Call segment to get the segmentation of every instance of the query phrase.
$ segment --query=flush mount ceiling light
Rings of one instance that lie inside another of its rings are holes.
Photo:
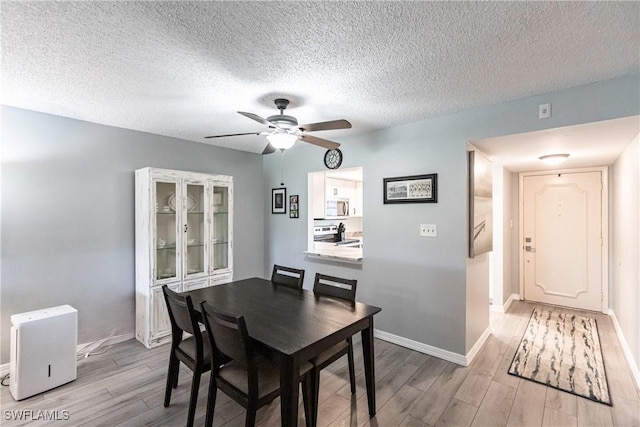
[[[291,148],[298,139],[297,135],[285,133],[275,133],[267,135],[267,139],[276,149],[285,150]]]
[[[569,154],[553,154],[549,155],[545,155],[538,158],[545,164],[553,165],[561,163],[565,161],[569,156]]]

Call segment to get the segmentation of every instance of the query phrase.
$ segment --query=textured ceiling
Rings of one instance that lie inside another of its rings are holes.
[[[640,3],[631,2],[170,2],[1,2],[2,81],[2,104],[116,126],[260,153],[266,144],[263,137],[251,136],[204,140],[205,135],[261,131],[263,126],[235,113],[239,110],[252,112],[264,117],[276,113],[272,99],[283,96],[292,100],[288,113],[305,123],[344,118],[352,122],[353,129],[315,134],[338,141],[348,135],[634,73],[639,71]]]

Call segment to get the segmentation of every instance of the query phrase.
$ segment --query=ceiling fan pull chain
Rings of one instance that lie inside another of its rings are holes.
[[[281,181],[280,185],[283,186],[284,186],[283,172],[284,150],[281,150]]]

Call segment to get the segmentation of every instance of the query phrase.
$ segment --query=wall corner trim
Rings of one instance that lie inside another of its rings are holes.
[[[491,328],[487,327],[480,337],[478,339],[466,356],[465,355],[466,362],[465,366],[469,366],[475,358],[486,342],[491,335]]]
[[[621,329],[621,328],[613,310],[614,309],[609,309],[608,313],[611,318],[617,335],[622,347],[628,365],[631,371],[637,387],[640,388],[640,371],[633,357],[630,349]]]
[[[374,337],[378,338],[382,340],[426,354],[464,366],[466,366],[470,363],[465,356],[457,353],[435,347],[386,332],[374,329]]]
[[[492,304],[490,307],[491,311],[501,313],[506,313],[511,304],[514,300],[519,300],[520,298],[519,294],[511,294],[505,303],[501,306],[502,305]]]
[[[507,300],[504,305],[504,312],[506,313],[508,310],[513,301],[519,300],[521,299],[519,294],[511,294]]]

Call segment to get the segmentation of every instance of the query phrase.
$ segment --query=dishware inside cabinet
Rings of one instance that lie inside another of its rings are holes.
[[[186,249],[185,251],[186,275],[202,273],[206,271],[205,258],[205,238],[206,232],[205,209],[205,184],[186,184],[186,191],[185,205],[184,209],[186,218],[185,239],[184,244]]]
[[[168,182],[156,182],[155,187],[156,192],[155,197],[155,242],[156,246],[155,279],[159,280],[175,278],[177,273],[177,257],[176,253],[177,231],[177,214],[174,206],[172,209],[170,201],[175,198],[177,187],[176,183]]]
[[[229,196],[229,188],[224,186],[214,186],[213,193],[213,208],[214,216],[213,227],[214,231],[212,240],[213,246],[213,265],[214,271],[229,268]]]

